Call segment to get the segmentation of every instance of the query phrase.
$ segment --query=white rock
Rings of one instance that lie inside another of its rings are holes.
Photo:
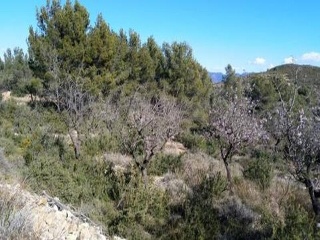
[[[38,239],[73,240],[79,239],[88,240],[105,240],[109,239],[101,233],[100,229],[92,226],[88,223],[81,222],[83,221],[67,210],[59,211],[57,206],[50,207],[47,203],[45,197],[41,197],[30,193],[23,189],[18,185],[13,186],[11,185],[0,184],[0,191],[7,193],[16,205],[16,213],[20,220],[25,220],[28,224],[25,229],[26,233],[30,232],[29,236],[37,236]]]
[[[115,237],[114,235],[113,240],[126,240],[126,239],[116,236]]]
[[[69,234],[66,238],[66,240],[77,240],[78,238],[79,237],[75,234]]]

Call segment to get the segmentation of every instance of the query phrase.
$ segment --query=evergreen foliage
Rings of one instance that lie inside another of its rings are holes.
[[[277,67],[261,74],[253,74],[243,77],[238,76],[230,64],[226,68],[226,74],[221,85],[214,88],[206,71],[193,56],[192,49],[186,42],[178,42],[158,44],[152,36],[143,43],[135,30],[114,32],[102,15],[97,16],[95,23],[91,25],[88,10],[77,1],[47,0],[46,5],[38,9],[36,14],[37,28],[30,27],[28,41],[28,55],[18,48],[8,49],[0,63],[0,91],[11,91],[16,96],[1,96],[0,109],[0,147],[9,162],[0,157],[0,174],[3,166],[14,169],[35,192],[45,191],[80,209],[85,214],[103,226],[105,233],[118,235],[130,239],[318,239],[319,231],[313,227],[319,219],[319,206],[315,179],[319,176],[319,143],[317,134],[319,129],[318,87],[319,69],[306,66],[287,65]],[[164,150],[169,139],[172,143],[178,142],[185,144],[179,153],[167,154]],[[308,192],[295,183],[289,174],[303,180]],[[27,93],[32,99],[27,100],[16,97]],[[228,187],[232,181],[235,191]]]

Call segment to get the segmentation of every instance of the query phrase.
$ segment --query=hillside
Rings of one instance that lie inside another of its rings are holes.
[[[320,180],[320,124],[314,116],[314,96],[310,90],[319,93],[317,70],[293,65],[280,66],[266,73],[238,75],[229,63],[222,82],[213,85],[206,70],[193,56],[191,46],[184,42],[163,43],[161,47],[152,37],[142,43],[137,32],[113,31],[100,14],[95,24],[90,26],[89,11],[77,1],[68,1],[63,5],[58,1],[49,1],[37,13],[38,27],[30,28],[28,42],[30,57],[17,48],[7,53],[12,58],[5,58],[0,71],[0,239],[104,239],[110,236],[140,240],[165,239],[320,239],[320,230],[316,231],[315,226],[320,226],[320,188],[316,185]],[[290,79],[296,80],[308,87],[297,89]],[[36,235],[30,237],[30,231]]]
[[[44,192],[41,196],[31,193],[24,189],[19,185],[0,184],[0,218],[1,222],[0,227],[0,239],[65,239],[69,240],[76,239],[81,239],[85,240],[90,239],[94,240],[121,239],[116,237],[112,238],[107,237],[102,234],[101,227],[96,226],[93,222],[82,214],[77,213],[67,206],[61,203],[58,198],[53,198],[49,196]]]
[[[294,81],[296,80],[298,84],[307,85],[310,87],[315,86],[318,90],[320,87],[320,67],[313,66],[309,65],[287,64],[278,66],[275,67],[270,69],[265,73],[274,74],[283,74],[287,76],[290,79]]]

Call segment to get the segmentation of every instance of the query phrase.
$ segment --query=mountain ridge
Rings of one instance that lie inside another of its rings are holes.
[[[315,66],[311,65],[288,64],[287,64],[283,64],[270,69],[263,73],[272,74],[281,74],[286,76],[289,80],[294,81],[298,84],[303,85],[310,87],[314,87],[318,90],[320,90],[320,67]]]
[[[212,81],[212,82],[217,83],[221,82],[223,79],[224,74],[221,72],[208,72],[209,75]]]

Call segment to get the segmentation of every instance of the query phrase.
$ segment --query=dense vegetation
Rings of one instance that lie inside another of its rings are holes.
[[[106,233],[115,234],[131,239],[319,239],[319,232],[315,226],[320,220],[319,188],[316,184],[319,173],[320,142],[318,138],[320,132],[317,81],[320,77],[320,69],[315,67],[290,65],[280,66],[263,73],[238,77],[230,64],[226,68],[226,74],[221,85],[213,85],[206,70],[193,57],[191,47],[184,43],[164,43],[160,46],[151,36],[144,44],[134,30],[114,32],[100,14],[94,25],[90,24],[88,11],[78,1],[68,1],[63,5],[57,0],[51,0],[36,13],[38,24],[36,29],[30,28],[28,40],[29,47],[27,55],[21,49],[7,50],[0,62],[0,88],[2,92],[11,91],[12,96],[9,100],[5,94],[0,104],[0,145],[4,156],[0,156],[0,169],[4,180],[9,181],[15,175],[36,192],[45,191],[72,205],[101,225]],[[186,148],[181,151],[169,151],[170,145],[177,146],[179,141]]]

